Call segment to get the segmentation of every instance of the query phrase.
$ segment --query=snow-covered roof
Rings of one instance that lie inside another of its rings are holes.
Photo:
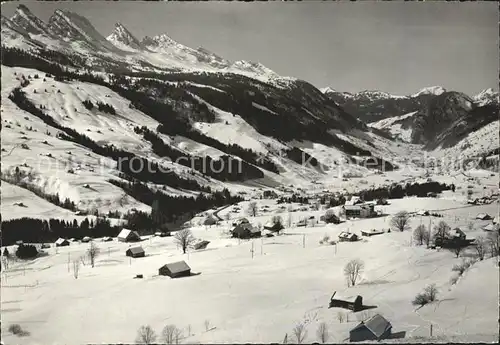
[[[338,237],[340,238],[344,238],[349,239],[355,237],[353,236],[358,236],[355,233],[341,232]]]
[[[351,199],[346,201],[345,204],[346,206],[350,205],[351,206],[356,204],[354,203],[359,203],[361,200],[359,196],[352,196]]]
[[[376,314],[369,319],[359,324],[350,331],[352,331],[356,330],[364,326],[369,330],[378,338],[380,338],[388,329],[392,328],[392,327],[391,323],[379,314]]]
[[[55,242],[57,244],[61,244],[69,241],[67,240],[62,238],[58,238]]]
[[[499,231],[500,229],[500,224],[496,223],[490,223],[482,228],[483,230],[488,231]]]
[[[136,247],[131,247],[126,250],[129,251],[133,254],[143,253],[144,251],[144,249],[140,246],[134,246]]]
[[[360,295],[342,295],[335,291],[332,297],[333,300],[338,300],[354,303],[359,296]]]
[[[477,214],[476,218],[479,219],[484,219],[490,217],[488,214],[484,213],[481,213]]]
[[[375,229],[370,229],[368,230],[363,230],[361,231],[365,233],[376,234],[380,234],[385,232],[383,230]]]
[[[185,261],[178,261],[180,262],[169,263],[163,266],[162,268],[165,267],[167,267],[172,274],[184,272],[190,270],[190,268]]]
[[[123,228],[117,237],[119,238],[123,238],[125,239],[127,238],[132,234],[138,237],[140,237],[138,233],[135,231],[127,229]]]

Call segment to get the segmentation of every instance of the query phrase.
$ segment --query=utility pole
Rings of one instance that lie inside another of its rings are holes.
[[[253,260],[254,254],[254,242],[252,241],[251,254]]]
[[[433,326],[434,325],[430,324],[430,337],[432,337],[433,333]]]

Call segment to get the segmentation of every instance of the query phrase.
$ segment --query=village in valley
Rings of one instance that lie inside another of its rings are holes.
[[[364,341],[406,341],[455,339],[459,341],[467,339],[466,332],[486,341],[493,339],[497,324],[496,285],[498,269],[499,233],[497,175],[483,170],[471,170],[461,183],[446,184],[423,178],[385,188],[386,196],[395,195],[396,186],[404,186],[400,197],[374,199],[375,194],[295,190],[291,186],[272,189],[259,188],[243,194],[246,200],[200,213],[174,231],[163,228],[149,235],[140,235],[135,229],[124,227],[113,237],[60,238],[53,243],[35,244],[39,259],[27,262],[11,259],[31,246],[21,242],[2,248],[2,292],[4,300],[12,300],[11,308],[22,308],[25,318],[23,330],[33,327],[38,314],[51,303],[52,317],[61,317],[64,328],[72,334],[82,327],[92,329],[92,334],[79,334],[78,342],[112,339],[127,342],[136,334],[150,342],[160,331],[169,334],[170,343],[226,342],[251,338],[258,342],[272,341],[289,343]],[[59,330],[45,327],[36,331],[39,337],[54,338]],[[469,326],[467,320],[483,315],[477,326]],[[253,325],[247,330],[239,328],[244,319]],[[463,307],[463,314],[451,316],[450,311]],[[129,336],[123,332],[123,323],[130,329]],[[66,342],[71,343],[71,337],[58,336]],[[480,302],[476,301],[478,288],[481,292]],[[166,321],[170,328],[160,330]],[[264,331],[254,333],[256,327]]]

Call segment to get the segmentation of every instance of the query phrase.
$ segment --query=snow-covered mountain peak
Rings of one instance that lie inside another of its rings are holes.
[[[23,29],[27,32],[34,35],[43,34],[48,35],[49,31],[46,24],[32,13],[26,6],[21,4],[17,8],[15,14],[11,17],[10,21]],[[3,20],[2,25],[3,27]]]
[[[435,95],[437,96],[442,94],[446,92],[446,89],[440,86],[429,86],[431,87],[426,87],[422,89],[416,93],[410,96],[412,97],[416,97],[422,95]]]
[[[113,44],[119,48],[127,50],[131,48],[138,50],[142,48],[140,41],[136,38],[133,35],[124,25],[119,22],[115,24],[115,29],[106,39]]]
[[[406,98],[406,96],[401,96],[389,94],[389,93],[377,90],[365,90],[353,95],[357,98],[363,98],[371,100],[389,99],[393,99]]]
[[[320,88],[320,91],[325,94],[330,93],[338,92],[336,90],[330,87],[326,87],[324,88]]]
[[[147,36],[143,38],[142,42],[141,43],[149,48],[153,50],[161,50],[168,49],[174,47],[185,47],[174,40],[169,36],[166,34],[162,34],[151,37]]]
[[[482,91],[478,94],[474,96],[473,95],[473,100],[480,106],[482,106],[493,103],[498,103],[499,99],[499,93],[494,91],[491,87]]]

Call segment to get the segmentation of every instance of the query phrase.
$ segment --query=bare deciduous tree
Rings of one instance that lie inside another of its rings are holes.
[[[419,245],[423,245],[425,241],[425,238],[427,234],[427,230],[425,226],[421,224],[415,228],[413,235],[415,242]]]
[[[406,211],[401,211],[397,213],[391,218],[390,225],[393,229],[401,231],[404,231],[410,228],[410,216],[408,212]]]
[[[141,326],[137,332],[136,343],[141,344],[150,344],[154,343],[157,337],[155,332],[150,325],[145,325]]]
[[[302,344],[305,339],[307,335],[307,331],[304,324],[303,323],[299,323],[294,327],[293,332],[297,344]]]
[[[317,334],[317,338],[322,342],[320,343],[326,343],[328,340],[329,335],[328,330],[327,324],[324,322],[323,322],[318,325],[318,326],[316,334]]]
[[[249,203],[247,211],[249,215],[255,217],[257,214],[258,209],[257,204],[255,201]]]
[[[346,277],[347,283],[349,287],[355,285],[362,272],[364,267],[364,262],[359,259],[356,259],[349,261],[344,268],[344,276]]]
[[[174,325],[168,325],[163,328],[162,333],[162,337],[165,343],[168,344],[179,344],[180,341],[182,337],[182,331]]]
[[[449,249],[451,252],[455,254],[457,258],[461,255],[460,254],[465,247],[460,243],[454,243]]]
[[[186,253],[187,249],[191,246],[192,246],[195,241],[194,237],[189,229],[182,229],[184,230],[177,231],[174,236],[174,243],[175,243],[179,246],[180,246],[184,254]]]
[[[446,239],[448,236],[448,234],[451,229],[449,225],[445,222],[444,221],[440,221],[434,228],[434,232],[433,237],[435,243],[443,243]]]
[[[90,242],[90,246],[87,252],[90,262],[92,269],[95,265],[95,261],[100,252],[100,250],[96,243],[92,241]]]
[[[286,333],[284,339],[282,343],[285,344],[289,343],[288,342],[288,336]]]
[[[498,233],[490,233],[492,234],[488,234],[487,240],[489,245],[490,253],[492,257],[499,256],[500,254],[500,234]]]
[[[80,260],[78,259],[77,259],[73,261],[73,274],[75,279],[78,279],[79,273],[80,264]]]
[[[475,243],[475,248],[476,252],[478,255],[478,259],[482,261],[484,259],[486,252],[487,245],[486,240],[484,237],[480,236],[476,238]]]

